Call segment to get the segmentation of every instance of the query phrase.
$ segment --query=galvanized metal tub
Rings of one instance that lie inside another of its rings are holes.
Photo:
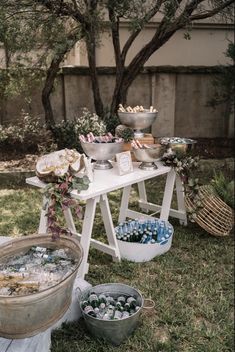
[[[46,289],[33,294],[17,296],[6,296],[0,295],[0,336],[10,339],[20,339],[32,336],[38,333],[46,330],[62,317],[70,306],[72,295],[73,284],[83,257],[83,251],[77,239],[73,237],[61,236],[58,241],[52,241],[51,235],[34,235],[15,239],[0,246],[0,258],[3,259],[15,254],[26,251],[31,247],[35,245],[40,246],[45,246],[49,248],[69,248],[73,257],[78,261],[74,271],[63,280],[57,284]]]
[[[103,284],[92,287],[85,291],[81,298],[81,302],[89,297],[90,293],[94,292],[98,295],[102,293],[109,294],[113,297],[116,298],[121,295],[128,296],[132,296],[136,297],[137,303],[140,307],[138,311],[129,317],[123,319],[117,320],[102,320],[91,316],[87,314],[82,311],[85,323],[88,329],[92,335],[99,339],[103,339],[112,344],[117,346],[121,344],[124,340],[128,338],[135,329],[137,327],[138,321],[144,302],[143,298],[140,292],[136,289],[130,286],[124,284],[114,283],[106,283],[108,284]]]

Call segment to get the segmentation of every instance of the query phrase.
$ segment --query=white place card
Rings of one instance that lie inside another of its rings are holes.
[[[130,151],[125,151],[127,152],[123,152],[116,154],[116,156],[117,164],[119,172],[119,175],[124,175],[133,172],[133,167],[131,155]]]

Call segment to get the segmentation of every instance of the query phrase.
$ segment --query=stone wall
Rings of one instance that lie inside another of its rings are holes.
[[[160,67],[145,67],[133,83],[129,90],[127,102],[129,106],[142,105],[146,107],[152,105],[157,108],[159,112],[158,117],[152,128],[153,135],[157,137],[175,135],[191,137],[213,138],[218,137],[233,137],[233,126],[230,119],[225,118],[225,106],[213,108],[208,106],[208,101],[212,98],[214,90],[212,83],[214,75],[218,74],[218,67],[182,67],[162,66]],[[86,67],[64,67],[57,80],[52,98],[52,103],[56,121],[61,121],[64,117],[68,120],[80,115],[79,114],[84,106],[92,111],[94,111],[93,99],[89,72]],[[32,98],[29,104],[25,103],[23,97],[19,97],[13,100],[0,104],[0,120],[2,124],[17,121],[20,117],[21,108],[29,111],[32,115],[43,116],[43,110],[40,99],[40,87],[32,93]],[[105,106],[108,106],[110,102],[114,85],[115,69],[108,67],[99,68],[99,76],[101,91]]]

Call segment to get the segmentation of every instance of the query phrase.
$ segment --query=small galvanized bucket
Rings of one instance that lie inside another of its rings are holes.
[[[103,339],[112,344],[117,346],[127,339],[135,329],[137,327],[138,321],[144,302],[143,298],[140,292],[132,287],[124,284],[114,283],[108,283],[95,286],[85,291],[81,298],[81,303],[83,300],[87,300],[92,291],[98,295],[102,293],[110,295],[115,298],[122,295],[127,296],[133,296],[136,298],[138,306],[140,306],[140,308],[137,312],[130,316],[126,318],[118,320],[102,320],[91,316],[83,312],[81,308],[84,319],[86,325],[91,334],[97,338]]]

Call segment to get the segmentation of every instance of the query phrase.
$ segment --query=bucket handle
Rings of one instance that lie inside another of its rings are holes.
[[[83,292],[82,291],[80,287],[78,285],[75,289],[76,296],[81,296]]]
[[[143,307],[143,311],[144,309],[147,313],[148,312],[154,309],[155,307],[155,301],[151,299],[147,298],[149,299],[144,299]]]

